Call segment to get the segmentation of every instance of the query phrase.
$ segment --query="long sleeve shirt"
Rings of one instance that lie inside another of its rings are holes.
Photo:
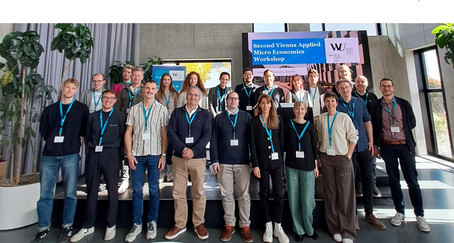
[[[346,155],[348,151],[348,146],[349,142],[357,143],[358,137],[356,133],[356,130],[352,121],[348,115],[339,111],[336,118],[333,123],[333,116],[329,116],[329,124],[332,128],[331,149],[334,149],[336,155]],[[328,120],[328,112],[324,112],[319,116],[319,120],[316,125],[317,132],[318,136],[318,142],[322,145],[318,148],[320,152],[327,153],[327,151],[330,147],[329,143]]]
[[[274,148],[274,152],[278,153],[279,158],[276,160],[272,160],[272,150],[270,141],[267,133],[261,121],[260,116],[252,117],[251,139],[251,157],[252,167],[258,167],[266,169],[274,169],[283,166],[283,154],[284,134],[284,129],[283,120],[279,117],[279,128],[271,130],[273,144]]]

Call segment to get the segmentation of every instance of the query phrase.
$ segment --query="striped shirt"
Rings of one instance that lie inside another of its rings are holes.
[[[145,115],[143,111],[143,102],[141,102],[133,106],[132,106],[127,118],[126,125],[133,126],[133,136],[132,141],[133,141],[131,154],[134,156],[159,155],[162,153],[161,148],[161,128],[168,126],[168,112],[166,107],[160,103],[155,100],[152,107],[147,123],[147,133],[150,133],[150,139],[143,140],[142,136],[145,132]]]

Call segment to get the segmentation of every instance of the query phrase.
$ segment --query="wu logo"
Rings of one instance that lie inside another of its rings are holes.
[[[346,47],[346,43],[333,43],[329,44],[331,45],[333,51],[344,51]]]

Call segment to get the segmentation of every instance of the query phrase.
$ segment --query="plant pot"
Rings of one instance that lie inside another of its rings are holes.
[[[38,221],[37,210],[37,202],[39,198],[40,194],[40,183],[32,183],[34,184],[21,185],[9,187],[0,187],[0,230],[7,230],[14,229],[30,225],[35,223]]]

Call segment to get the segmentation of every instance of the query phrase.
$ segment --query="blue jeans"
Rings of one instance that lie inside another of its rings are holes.
[[[381,156],[385,162],[393,200],[396,211],[405,215],[405,205],[402,191],[400,183],[400,176],[398,166],[400,161],[402,173],[409,189],[410,200],[414,208],[414,212],[416,216],[424,216],[423,203],[421,192],[417,177],[418,176],[415,163],[415,154],[410,151],[407,145],[389,145],[383,144],[380,150]]]
[[[143,193],[142,189],[144,184],[144,180],[145,170],[148,170],[149,201],[148,223],[152,221],[157,222],[158,215],[160,194],[159,193],[159,172],[157,168],[160,156],[158,155],[149,155],[147,156],[137,156],[135,157],[138,163],[136,165],[136,170],[131,170],[132,172],[133,195],[132,199],[133,209],[133,222],[138,225],[142,225],[143,205]]]
[[[62,223],[62,227],[67,227],[72,226],[76,209],[76,197],[77,181],[79,173],[79,154],[74,154],[60,157],[47,156],[43,156],[40,165],[40,198],[37,203],[38,221],[38,227],[39,231],[44,230],[50,227],[54,196],[54,190],[57,180],[58,172],[61,167],[62,176],[65,196]]]

